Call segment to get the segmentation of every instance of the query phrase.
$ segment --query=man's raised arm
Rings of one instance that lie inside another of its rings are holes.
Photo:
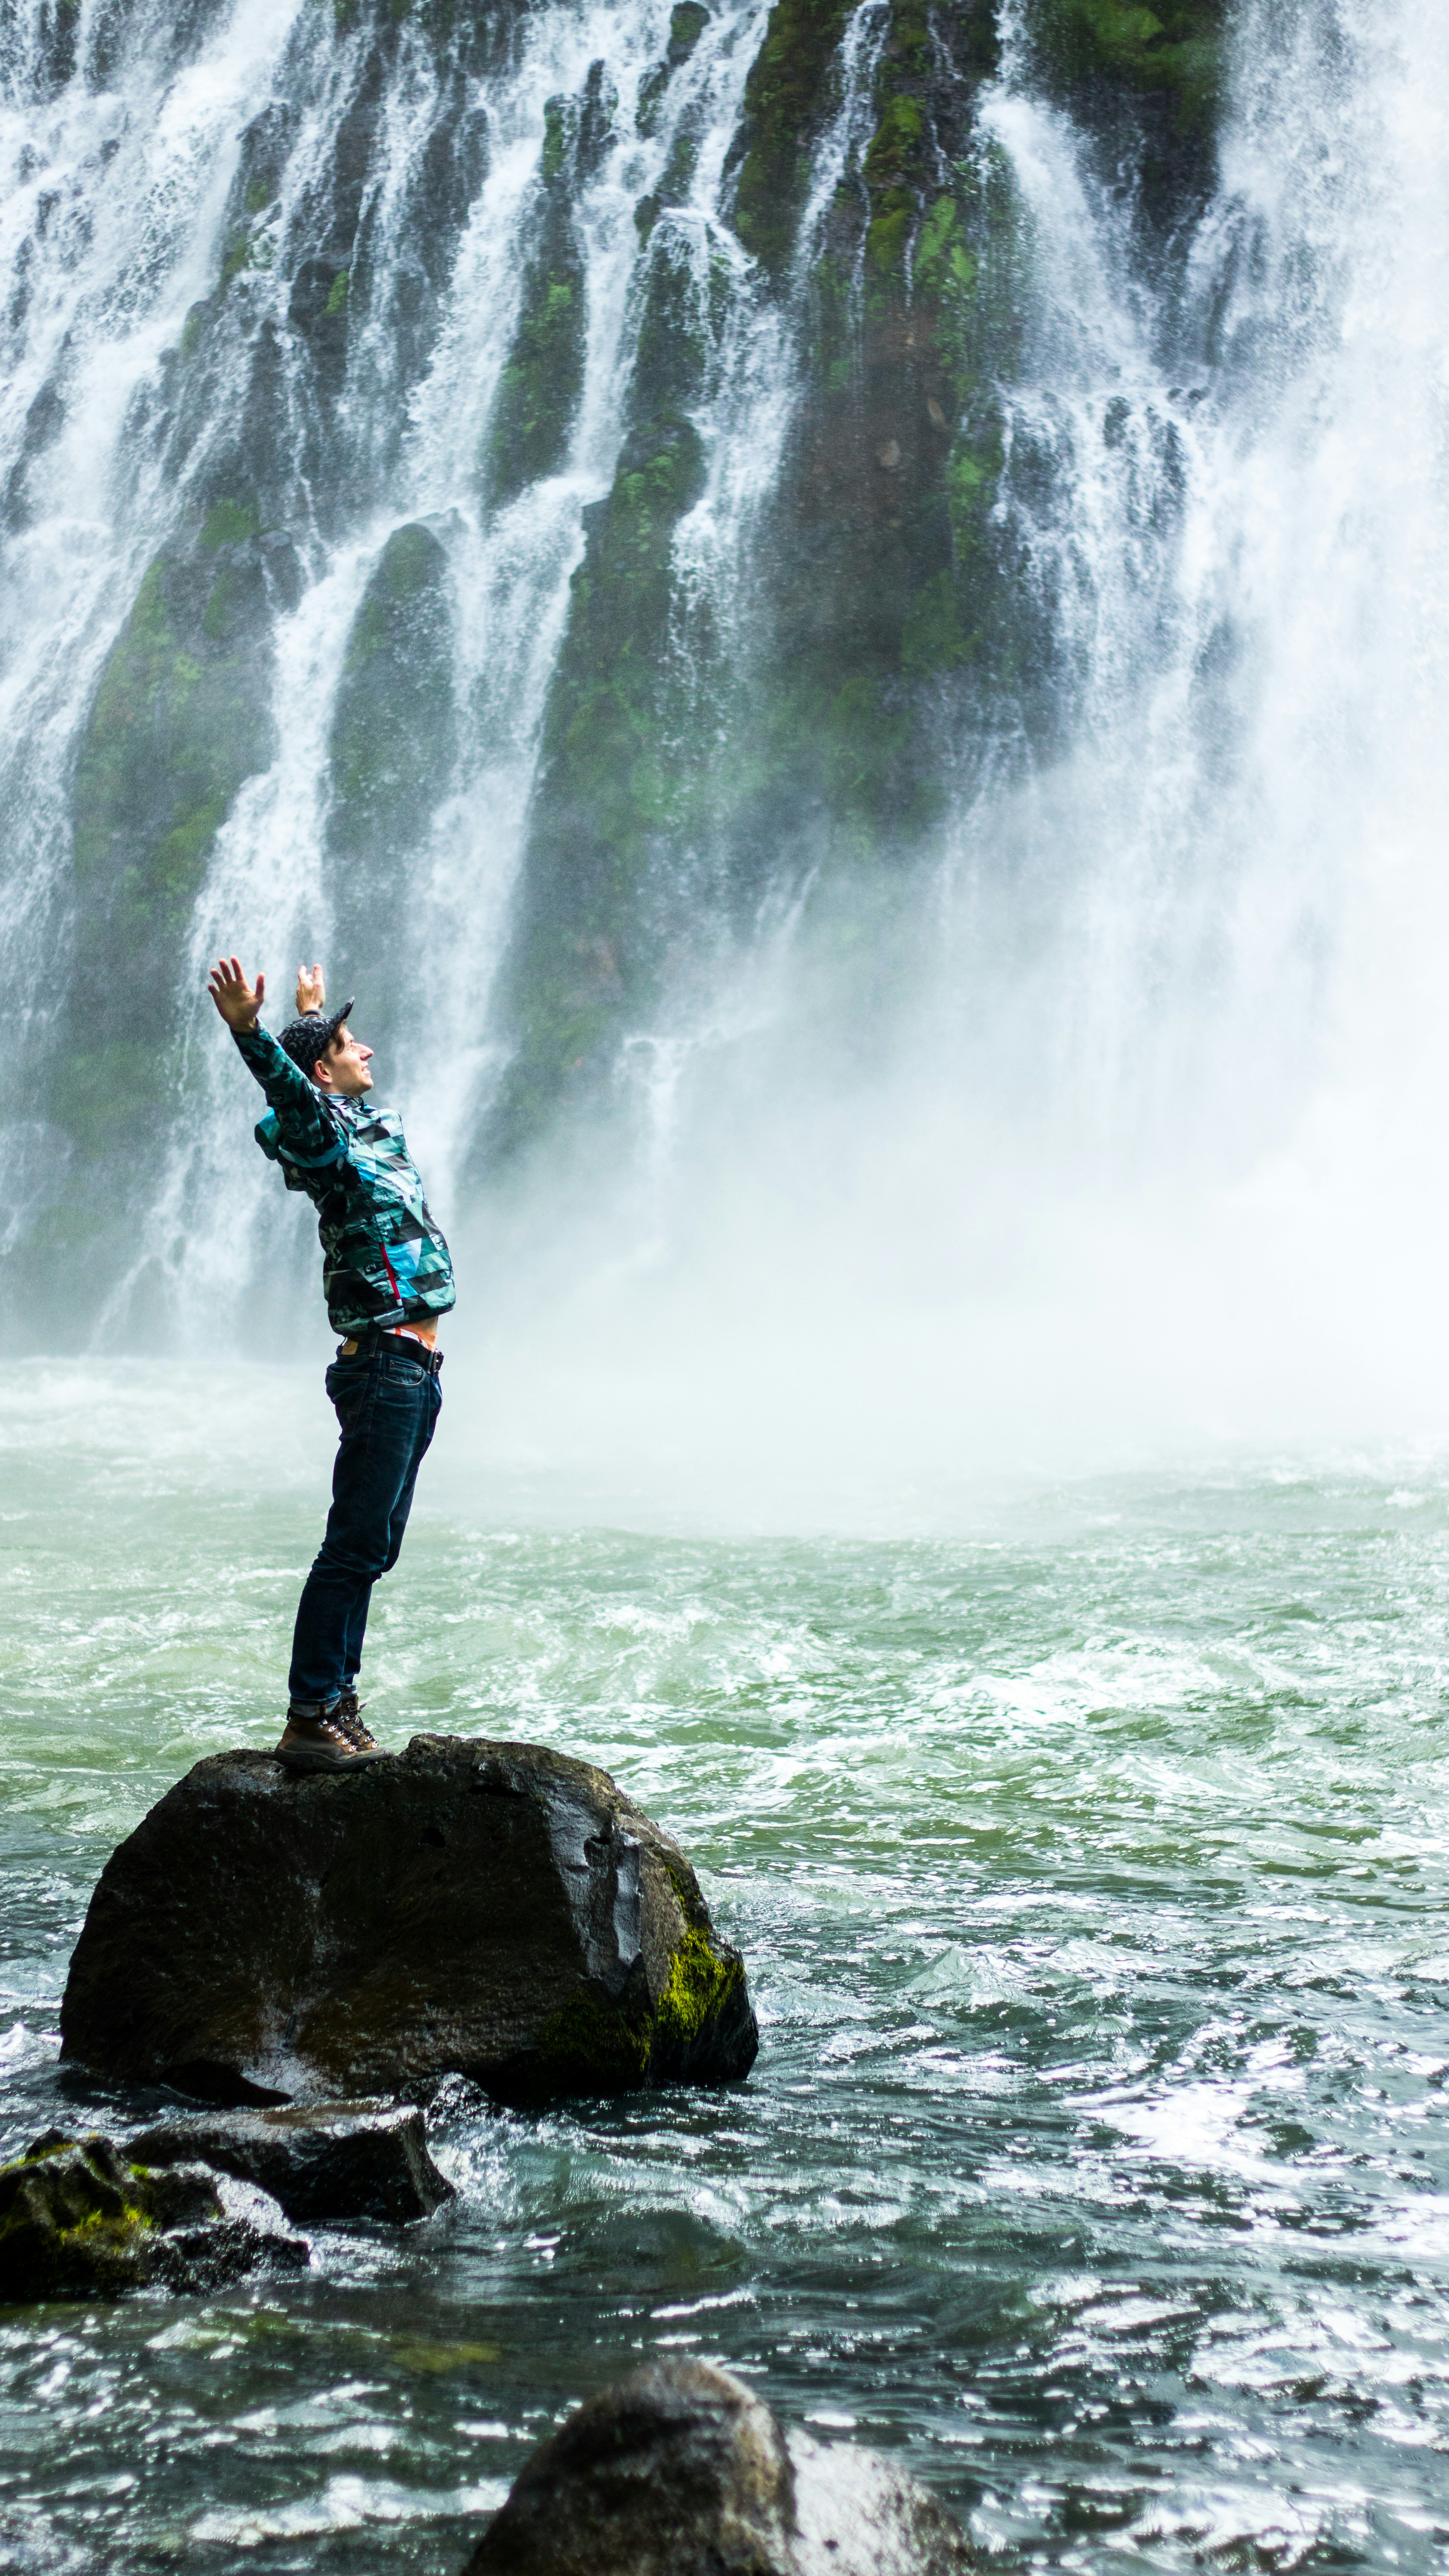
[[[306,1161],[332,1155],[337,1149],[336,1132],[316,1087],[261,1025],[259,1015],[265,992],[265,976],[259,972],[254,989],[247,982],[238,958],[220,959],[209,977],[208,992],[277,1117],[283,1143],[298,1160]],[[312,971],[320,984],[320,966]]]

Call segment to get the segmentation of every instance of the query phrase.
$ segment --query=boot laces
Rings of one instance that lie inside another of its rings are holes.
[[[355,1691],[344,1693],[328,1715],[328,1723],[336,1729],[355,1750],[364,1751],[375,1749],[375,1740],[360,1714],[361,1704]]]

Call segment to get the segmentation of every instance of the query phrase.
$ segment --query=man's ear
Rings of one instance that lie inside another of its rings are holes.
[[[326,1064],[324,1058],[316,1058],[311,1069],[311,1078],[318,1088],[330,1092],[333,1087],[330,1069]]]

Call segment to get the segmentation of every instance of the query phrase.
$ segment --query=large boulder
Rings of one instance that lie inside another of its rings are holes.
[[[416,2107],[332,2103],[313,2106],[285,2106],[189,2116],[159,2124],[129,2141],[128,2155],[148,2168],[200,2163],[257,2186],[275,2199],[288,2217],[301,2222],[369,2218],[401,2223],[429,2217],[454,2191],[428,2155],[423,2114]]]
[[[399,1756],[324,1775],[296,1775],[269,1755],[234,1752],[198,1763],[111,1856],[92,1899],[61,2004],[62,2053],[107,2078],[165,2085],[206,2100],[236,2104],[426,2092],[450,2072],[473,2079],[499,2101],[531,2103],[569,2093],[627,2091],[658,2080],[724,2083],[746,2075],[759,2045],[740,1954],[716,1937],[692,1868],[680,1849],[596,1768],[539,1747],[424,1734]]]
[[[759,2397],[725,2372],[691,2360],[667,2360],[647,2365],[591,2399],[531,2456],[467,2564],[465,2576],[828,2576],[963,2576],[979,2563],[961,2526],[923,2487],[878,2455],[785,2435]]]
[[[274,2225],[275,2212],[256,2192],[229,2206],[213,2174],[198,2165],[180,2165],[152,2173],[98,2133],[77,2141],[52,2131],[32,2144],[24,2157],[0,2169],[0,2303],[106,2298],[143,2286],[208,2294],[263,2266],[294,2268],[309,2262],[309,2248]]]

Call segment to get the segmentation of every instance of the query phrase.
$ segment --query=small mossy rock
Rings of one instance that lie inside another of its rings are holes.
[[[729,2082],[747,2074],[759,2044],[740,1954],[718,1939],[686,1856],[597,1769],[542,1747],[424,1734],[400,1756],[339,1773],[299,1777],[266,1754],[230,1753],[198,1763],[112,1855],[92,1899],[61,2004],[63,2054],[110,2078],[164,2084],[210,2101],[258,2103],[424,2093],[449,2073],[464,2075],[504,2102],[631,2090],[653,2081]]]
[[[216,2116],[188,2116],[150,2129],[130,2142],[129,2155],[150,2169],[184,2162],[204,2164],[258,2187],[275,2199],[288,2217],[301,2222],[371,2218],[402,2224],[427,2217],[454,2193],[428,2155],[423,2112],[412,2106],[330,2103],[313,2106],[277,2106]]]
[[[959,2525],[922,2487],[877,2455],[786,2436],[758,2395],[721,2370],[693,2360],[655,2361],[593,2397],[533,2454],[468,2562],[465,2576],[827,2576],[962,2576],[979,2563]]]
[[[265,2262],[307,2263],[307,2247],[224,2207],[214,2175],[196,2163],[157,2172],[127,2158],[110,2140],[97,2133],[77,2142],[53,2131],[35,2142],[24,2157],[0,2170],[0,2303],[107,2298],[147,2285],[192,2292],[218,2289]]]

